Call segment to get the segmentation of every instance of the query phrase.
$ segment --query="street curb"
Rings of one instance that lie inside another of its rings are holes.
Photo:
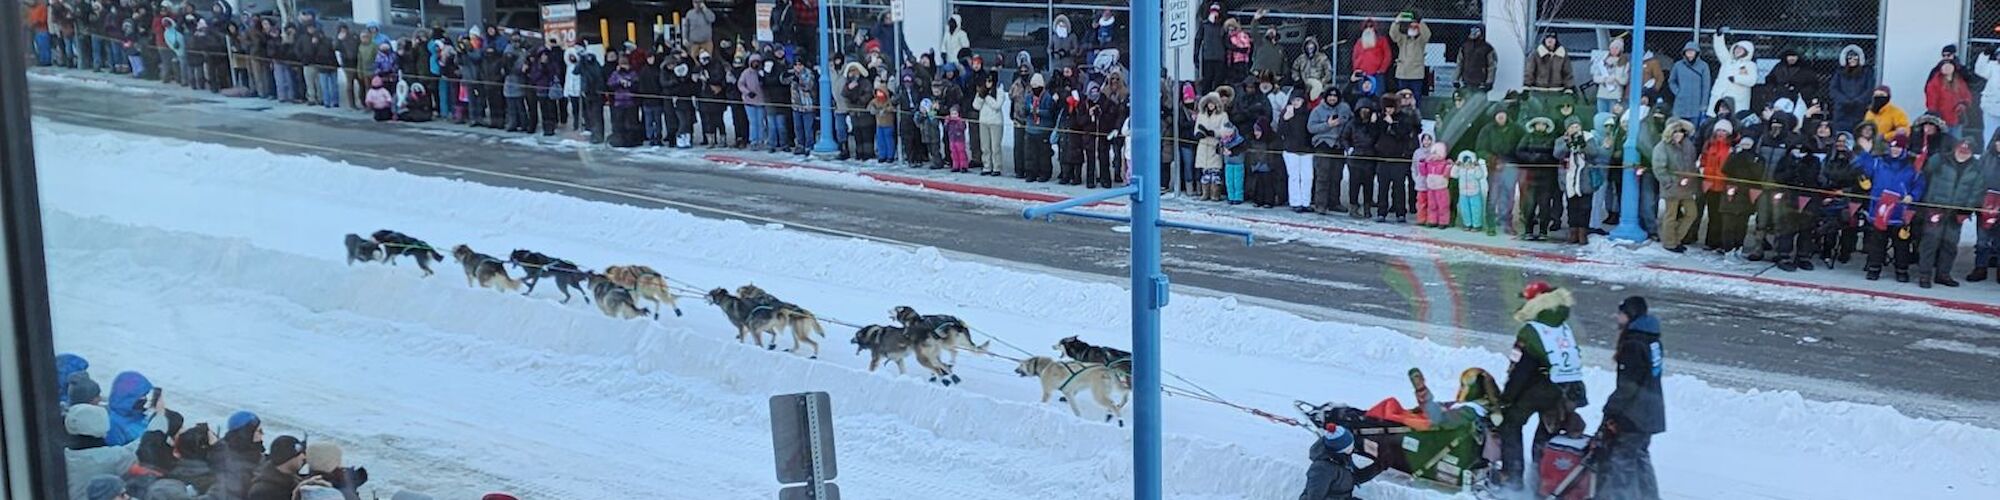
[[[1469,251],[1502,258],[1528,258],[1564,264],[1630,265],[1628,264],[1586,259],[1563,253],[1442,240],[1418,235],[1386,233],[1233,215],[1203,214],[1210,216],[1233,218],[1251,223],[1410,242],[1443,248]],[[1644,269],[1807,290],[1851,294],[1874,298],[1919,302],[1950,310],[2000,317],[2000,305],[1959,301],[1831,285],[1824,285],[1655,264],[1640,264]],[[1018,201],[1046,203],[1068,199],[1062,196],[869,171],[856,171],[857,174],[879,181],[951,193],[989,196]],[[752,159],[726,154],[707,154],[702,157],[710,161],[776,169],[804,169],[844,173],[849,170],[796,162]],[[1185,213],[1175,209],[1162,209],[1167,213]]]

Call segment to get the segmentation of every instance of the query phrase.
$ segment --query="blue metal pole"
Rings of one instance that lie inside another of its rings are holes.
[[[1162,138],[1159,112],[1161,101],[1160,85],[1147,81],[1154,77],[1152,68],[1162,68],[1161,0],[1132,0],[1130,44],[1133,49],[1132,67],[1134,75],[1146,75],[1132,79],[1131,143],[1127,146],[1132,153],[1131,184],[1137,188],[1131,209],[1132,227],[1131,267],[1134,418],[1133,436],[1134,498],[1138,500],[1158,500],[1162,498],[1162,459],[1161,362],[1159,340],[1160,309],[1166,303],[1167,281],[1161,270],[1159,159]]]
[[[831,67],[830,56],[833,50],[829,23],[833,21],[830,12],[829,0],[818,0],[818,18],[820,26],[818,30],[819,48],[818,60],[819,76],[819,119],[818,138],[814,146],[814,153],[822,155],[838,154],[839,148],[833,135],[835,92],[832,84],[831,73],[841,69]]]
[[[1640,210],[1655,210],[1657,207],[1640,207],[1640,184],[1637,171],[1641,166],[1639,131],[1641,100],[1643,84],[1642,63],[1631,55],[1644,53],[1647,27],[1647,0],[1636,0],[1634,4],[1634,26],[1632,40],[1627,51],[1630,73],[1628,81],[1627,116],[1624,129],[1627,136],[1624,149],[1624,164],[1621,195],[1621,216],[1618,224],[1609,236],[1615,240],[1637,243],[1647,241],[1648,235],[1639,222]]]

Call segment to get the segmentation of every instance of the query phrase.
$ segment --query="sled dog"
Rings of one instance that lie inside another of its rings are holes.
[[[775,350],[778,331],[786,326],[783,320],[774,308],[761,307],[750,301],[731,295],[728,290],[718,287],[707,294],[708,302],[718,307],[738,330],[737,338],[741,343],[746,339],[754,340],[757,345]],[[771,343],[765,344],[762,336],[767,332],[772,334]]]
[[[363,238],[356,234],[350,233],[345,236],[345,244],[347,255],[346,260],[347,264],[351,265],[356,262],[372,262],[381,257],[382,249],[379,243]]]
[[[1111,367],[1122,373],[1129,374],[1131,367],[1131,356],[1129,352],[1109,347],[1095,346],[1080,340],[1076,335],[1062,339],[1053,347],[1062,353],[1065,358],[1080,362],[1096,364]]]
[[[664,276],[649,267],[640,265],[630,266],[610,266],[602,273],[613,282],[635,293],[638,297],[652,301],[655,311],[653,315],[657,320],[657,309],[663,304],[671,308],[675,316],[681,316],[682,314]]]
[[[581,295],[585,295],[584,299],[587,304],[590,300],[582,286],[588,276],[583,270],[570,261],[550,257],[534,251],[518,249],[511,252],[509,262],[524,270],[525,276],[521,279],[527,286],[522,295],[531,294],[536,285],[543,276],[556,278],[559,293],[563,295],[562,303],[566,304],[571,297],[568,289],[574,289]]]
[[[469,246],[462,244],[453,247],[453,256],[463,267],[468,286],[476,287],[491,288],[497,291],[513,291],[521,288],[521,283],[508,275],[501,261],[491,256],[473,251]]]
[[[939,346],[935,340],[922,333],[914,333],[904,328],[891,326],[869,325],[857,331],[852,341],[857,347],[857,354],[864,350],[869,351],[871,358],[868,370],[872,372],[886,360],[896,364],[900,375],[906,373],[904,360],[911,354],[915,354],[918,363],[932,373],[932,381],[945,376],[945,386],[954,382],[941,362],[937,361]]]
[[[385,262],[391,265],[395,264],[396,257],[400,255],[408,255],[414,258],[426,277],[434,274],[428,265],[432,261],[443,262],[443,256],[427,243],[421,240],[393,231],[384,229],[376,231],[371,235],[374,241],[379,244],[383,252]]]
[[[616,283],[605,274],[591,273],[588,278],[591,293],[596,299],[596,305],[607,316],[619,319],[628,319],[653,315],[648,309],[638,307],[630,290]]]
[[[1076,402],[1076,395],[1086,389],[1092,393],[1094,400],[1108,412],[1104,421],[1116,421],[1119,426],[1123,427],[1122,409],[1129,400],[1129,391],[1118,380],[1119,374],[1111,369],[1099,364],[1070,361],[1062,362],[1041,356],[1035,356],[1022,361],[1015,371],[1020,377],[1038,377],[1041,383],[1042,393],[1041,403],[1047,403],[1051,393],[1060,392],[1075,414],[1081,418],[1082,414]],[[1115,404],[1111,398],[1114,394],[1119,397]]]
[[[990,343],[978,344],[973,342],[969,328],[964,322],[952,315],[922,315],[909,306],[898,306],[893,311],[893,317],[907,329],[920,332],[924,332],[937,339],[943,341],[943,347],[950,349],[949,354],[950,364],[956,365],[958,350],[967,349],[980,354],[985,354]]]
[[[747,285],[738,288],[736,292],[737,296],[758,306],[774,309],[783,324],[790,330],[795,341],[794,352],[802,344],[810,344],[814,350],[811,357],[816,358],[819,351],[818,343],[812,339],[812,335],[825,336],[822,326],[815,315],[811,312],[794,304],[780,300],[754,285]]]

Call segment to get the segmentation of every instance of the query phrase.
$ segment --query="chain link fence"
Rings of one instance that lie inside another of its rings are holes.
[[[1712,36],[1719,29],[1730,28],[1729,43],[1745,40],[1754,43],[1765,72],[1784,54],[1796,52],[1808,69],[1824,76],[1840,66],[1841,50],[1850,44],[1858,47],[1873,60],[1877,58],[1882,21],[1880,0],[1763,0],[1752,2],[1705,0],[1653,0],[1648,3],[1648,39],[1644,49],[1671,61],[1689,41],[1698,44],[1705,58],[1713,59]],[[1553,33],[1579,64],[1588,64],[1593,52],[1601,54],[1613,38],[1628,37],[1633,14],[1631,0],[1538,0],[1534,5],[1536,33]],[[1588,71],[1578,71],[1579,79],[1587,79]]]
[[[1980,50],[2000,46],[2000,0],[1969,0],[1967,33],[1966,40],[1975,53]]]

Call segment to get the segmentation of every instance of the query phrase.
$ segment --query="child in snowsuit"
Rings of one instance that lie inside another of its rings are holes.
[[[1452,168],[1451,176],[1458,181],[1458,213],[1464,228],[1471,231],[1478,231],[1485,227],[1486,217],[1485,195],[1488,191],[1488,163],[1473,151],[1467,150],[1461,152]]]
[[[382,77],[378,76],[371,78],[371,87],[365,97],[365,103],[372,112],[375,121],[381,122],[393,120],[394,116],[392,109],[393,99],[390,93],[383,85]]]
[[[868,109],[874,113],[875,140],[874,145],[877,160],[882,163],[894,163],[896,156],[896,131],[898,120],[898,111],[891,101],[889,89],[884,88],[876,88],[873,99],[868,105]]]
[[[949,145],[951,167],[951,171],[955,173],[962,173],[968,171],[970,159],[968,147],[968,125],[961,115],[961,110],[956,106],[952,106],[944,124],[945,135]]]
[[[938,120],[936,104],[933,100],[927,98],[921,101],[920,107],[915,117],[915,124],[921,136],[930,169],[944,169],[946,153],[942,147],[942,129]]]
[[[1224,163],[1223,179],[1226,190],[1228,205],[1241,205],[1246,199],[1246,169],[1245,165],[1246,153],[1249,148],[1248,139],[1241,130],[1236,134],[1224,140],[1222,151]]]
[[[1426,227],[1443,228],[1450,226],[1452,217],[1451,194],[1448,186],[1453,164],[1447,160],[1445,143],[1436,142],[1429,147],[1424,158],[1417,165],[1415,183],[1418,194],[1418,218],[1419,224]]]

